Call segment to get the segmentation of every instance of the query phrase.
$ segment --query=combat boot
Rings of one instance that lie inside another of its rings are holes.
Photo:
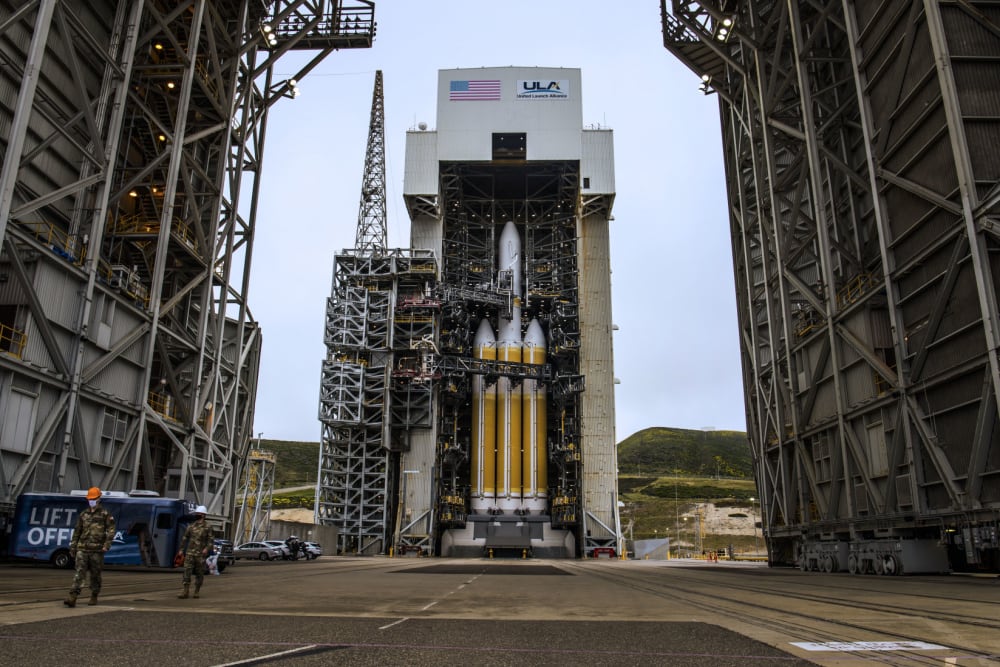
[[[88,602],[88,605],[91,606],[97,605],[98,598],[98,594],[96,593],[92,593]]]
[[[189,596],[189,590],[190,586],[189,584],[185,584],[183,588],[183,592],[177,596],[179,600],[180,599],[187,599]]]
[[[68,596],[64,601],[64,605],[71,608],[76,606],[76,602],[78,595],[77,593],[70,592]]]
[[[193,596],[195,598],[199,598],[200,596],[200,590],[201,586],[196,584]]]

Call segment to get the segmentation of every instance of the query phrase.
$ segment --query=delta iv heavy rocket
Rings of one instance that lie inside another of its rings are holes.
[[[488,386],[481,375],[473,379],[471,482],[472,490],[471,507],[474,513],[495,513],[540,514],[546,511],[547,484],[546,445],[546,405],[545,388],[533,380],[518,382],[502,375],[494,385]],[[489,321],[484,318],[480,323],[474,339],[474,357],[516,363],[544,364],[546,344],[541,325],[533,319],[523,336],[521,331],[522,285],[523,263],[520,238],[515,223],[507,222],[500,235],[498,261],[501,283],[509,286],[511,293],[511,311],[498,317],[496,337]]]
[[[497,383],[497,508],[506,513],[521,509],[521,489],[520,478],[522,457],[521,448],[521,405],[522,399],[521,384],[501,375]],[[500,234],[498,258],[500,273],[508,272],[510,277],[503,279],[510,285],[512,304],[509,320],[501,314],[498,322],[497,361],[520,363],[522,343],[521,324],[522,287],[521,272],[521,243],[515,224],[508,221]]]
[[[396,489],[404,489],[396,534],[400,547],[448,557],[507,556],[564,558],[623,552],[619,506],[615,423],[609,239],[615,188],[612,130],[583,126],[581,70],[556,66],[441,69],[438,76],[436,120],[408,131],[404,188],[412,249],[429,249],[439,264],[426,268],[406,259],[391,265],[397,297],[431,283],[431,296],[417,313],[403,312],[392,321],[392,354],[409,361],[417,349],[438,357],[441,381],[394,372],[388,405],[389,434],[399,449]]]

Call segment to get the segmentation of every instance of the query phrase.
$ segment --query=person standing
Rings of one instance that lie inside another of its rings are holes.
[[[75,607],[85,579],[89,576],[90,596],[89,605],[96,605],[102,585],[102,572],[105,553],[110,549],[115,533],[115,519],[107,510],[100,506],[102,491],[97,487],[91,487],[87,493],[88,508],[79,513],[71,539],[70,552],[75,561],[75,576],[68,596],[63,603],[69,607]]]
[[[181,540],[181,551],[184,555],[183,591],[177,597],[181,599],[189,598],[190,586],[193,573],[195,583],[194,598],[199,598],[206,570],[206,559],[214,544],[213,530],[205,519],[207,512],[206,506],[200,505],[193,511],[197,518],[186,530]]]
[[[300,543],[296,535],[291,535],[285,540],[285,544],[288,550],[288,558],[297,561]]]

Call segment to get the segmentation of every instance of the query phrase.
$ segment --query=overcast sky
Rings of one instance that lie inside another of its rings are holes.
[[[438,69],[508,66],[568,67],[581,69],[584,124],[613,129],[616,191],[610,242],[615,332],[616,440],[652,426],[745,430],[731,251],[728,230],[717,99],[698,92],[699,79],[663,49],[658,0],[613,3],[584,0],[509,0],[499,3],[464,0],[376,0],[377,35],[373,48],[335,52],[298,84],[302,95],[275,105],[267,131],[263,179],[248,303],[264,334],[254,430],[266,439],[319,441],[318,401],[326,301],[330,295],[334,253],[354,245],[375,70],[382,69],[384,80],[389,247],[409,247],[409,223],[402,197],[406,131],[423,122],[435,129]],[[278,70],[289,77],[298,69],[290,57]]]

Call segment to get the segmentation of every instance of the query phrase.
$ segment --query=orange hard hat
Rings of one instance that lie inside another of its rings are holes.
[[[95,500],[100,498],[102,494],[101,490],[97,487],[91,487],[87,493],[87,500]]]

